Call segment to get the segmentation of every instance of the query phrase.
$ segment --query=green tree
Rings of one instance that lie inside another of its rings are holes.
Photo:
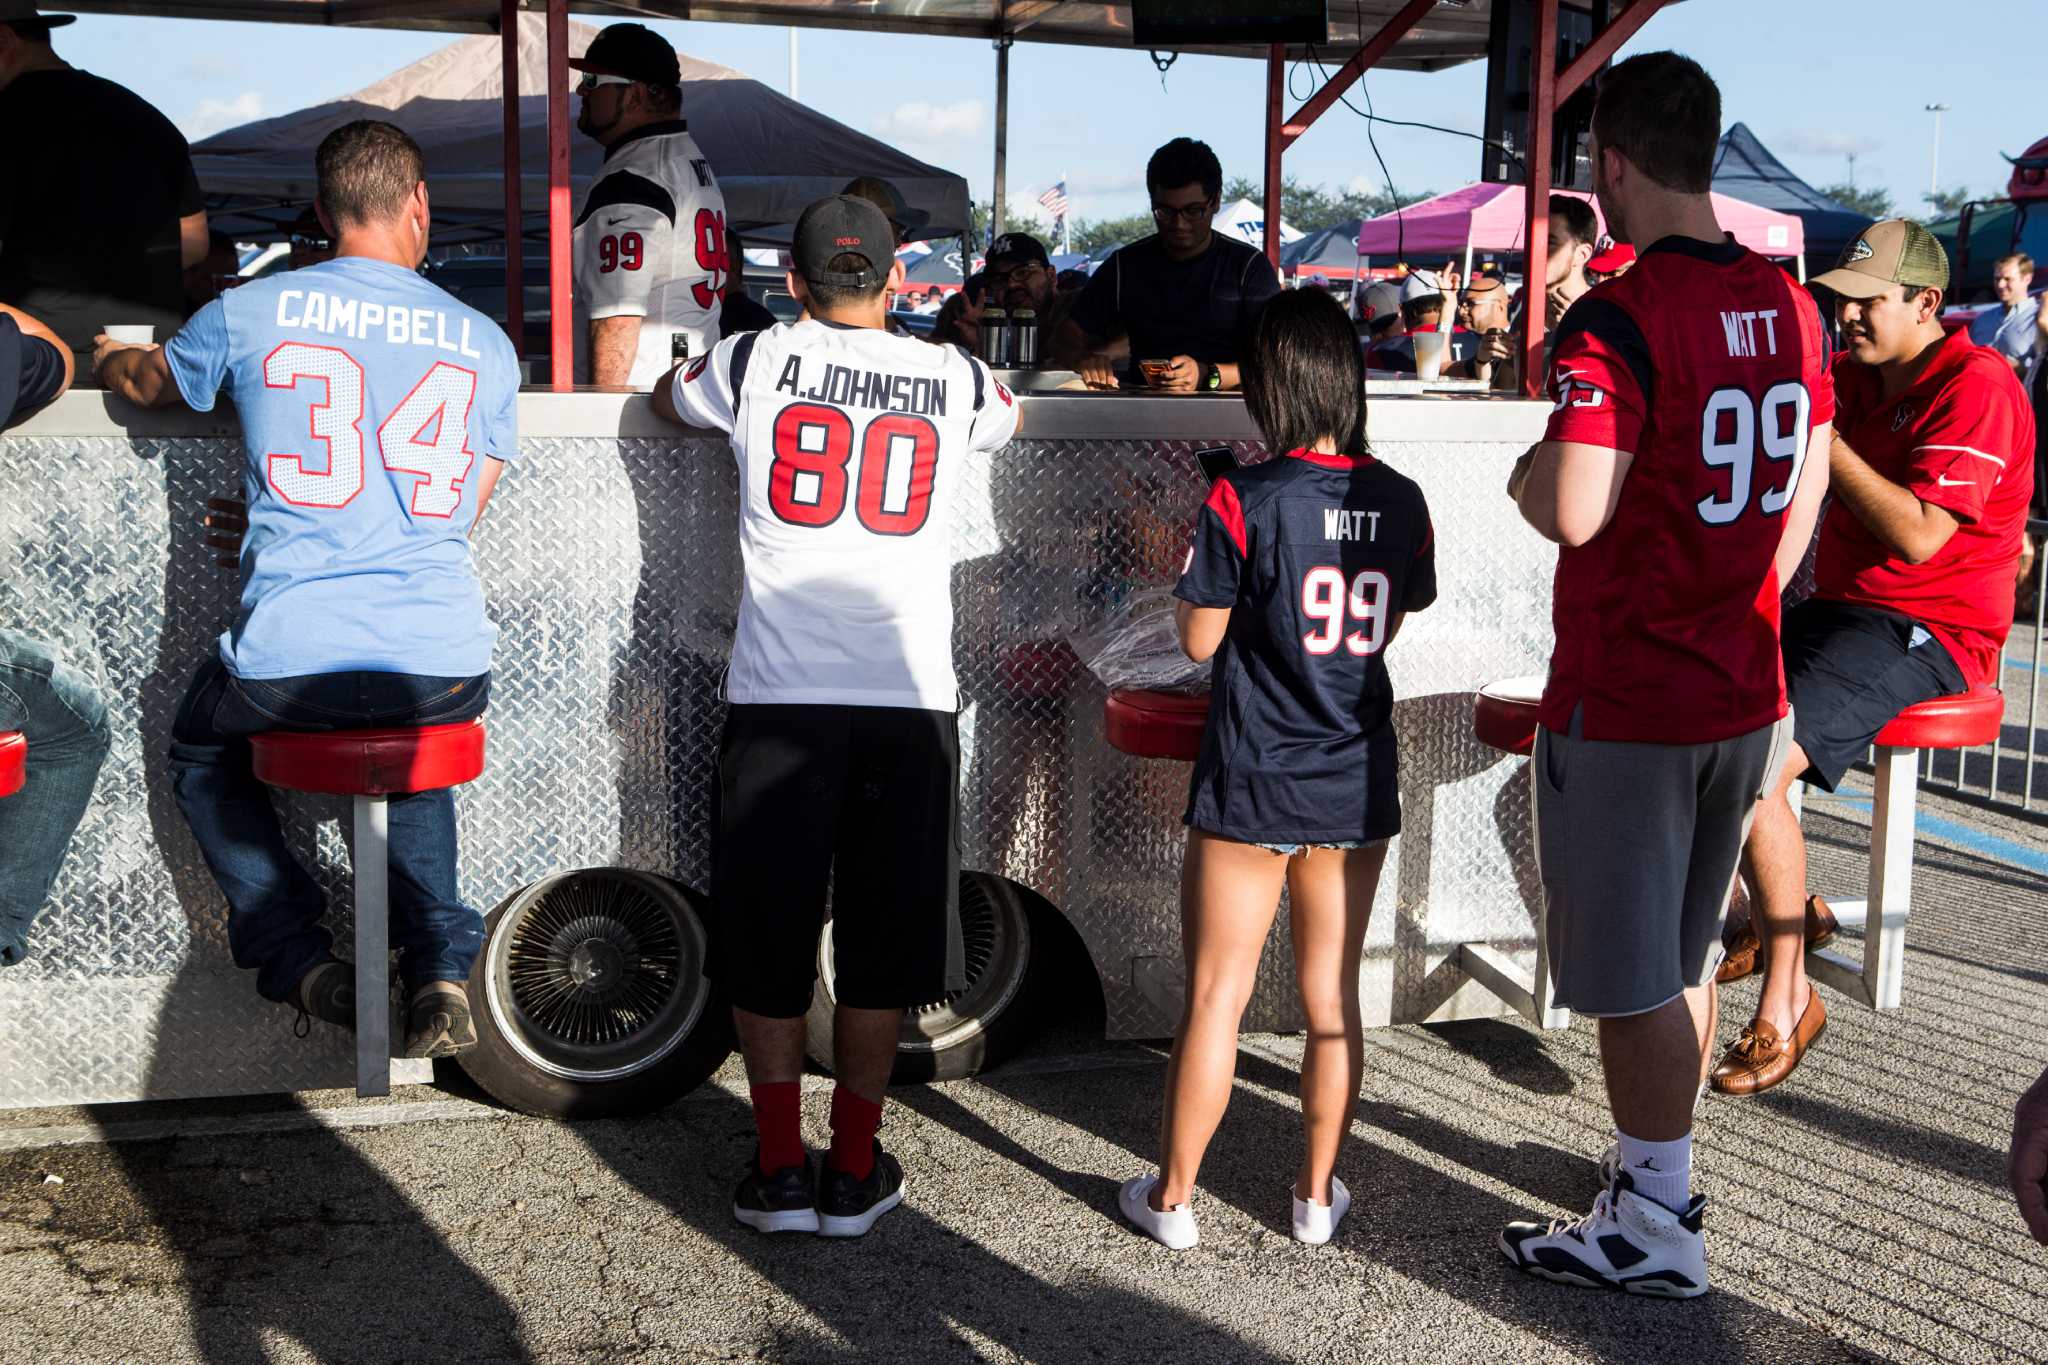
[[[1929,206],[1933,216],[1939,218],[1957,214],[1974,197],[1968,189],[1959,186],[1951,189],[1926,193],[1921,196]]]
[[[1077,218],[1069,227],[1074,251],[1091,254],[1103,246],[1126,244],[1153,233],[1157,226],[1148,212],[1116,218],[1092,220]]]
[[[1860,187],[1846,182],[1820,187],[1818,192],[1853,211],[1867,214],[1874,218],[1884,218],[1893,215],[1893,205],[1890,192],[1879,187]]]
[[[1375,217],[1432,196],[1434,191],[1405,192],[1383,188],[1367,191],[1351,189],[1333,190],[1284,175],[1281,193],[1281,218],[1289,225],[1307,234],[1354,219]],[[1227,204],[1244,197],[1263,204],[1263,186],[1254,184],[1249,178],[1238,176],[1226,181],[1221,199]]]

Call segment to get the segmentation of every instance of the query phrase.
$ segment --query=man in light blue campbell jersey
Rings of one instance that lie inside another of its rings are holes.
[[[493,637],[467,539],[516,445],[517,359],[497,324],[419,277],[431,222],[422,153],[411,138],[391,124],[360,120],[330,133],[316,153],[319,215],[337,246],[333,260],[234,289],[200,311],[163,347],[123,347],[101,338],[95,362],[107,386],[146,406],[182,401],[203,412],[227,391],[243,423],[248,528],[241,548],[241,605],[214,658],[201,667],[172,727],[175,795],[230,906],[229,938],[237,965],[257,971],[260,994],[345,1029],[354,1027],[353,969],[334,958],[321,892],[288,851],[267,791],[253,776],[248,736],[270,730],[322,730],[454,723],[480,715],[486,705]],[[483,919],[458,897],[453,794],[446,789],[393,798],[389,809],[392,934],[410,1001],[404,1056],[447,1056],[475,1043],[463,984],[483,940]]]

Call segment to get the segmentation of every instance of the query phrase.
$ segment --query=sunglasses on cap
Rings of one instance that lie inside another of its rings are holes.
[[[602,86],[613,85],[624,86],[636,84],[632,79],[611,75],[592,73],[585,73],[574,89],[577,94],[588,94]]]

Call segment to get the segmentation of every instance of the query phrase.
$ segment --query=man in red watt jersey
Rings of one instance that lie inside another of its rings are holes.
[[[1558,1004],[1596,1017],[1618,1145],[1591,1213],[1581,1219],[1507,1225],[1498,1246],[1517,1268],[1559,1281],[1678,1298],[1705,1293],[1704,1197],[1691,1194],[1691,1122],[1713,1036],[1722,921],[1748,822],[1788,737],[1777,628],[1780,586],[1807,546],[1824,486],[1833,402],[1821,321],[1812,300],[1780,271],[1721,232],[1708,193],[1719,128],[1719,91],[1698,64],[1670,52],[1631,57],[1602,79],[1590,147],[1597,193],[1610,230],[1638,246],[1638,266],[1580,298],[1561,322],[1549,374],[1555,408],[1544,440],[1519,461],[1509,486],[1525,519],[1560,547],[1552,604],[1556,639],[1531,768],[1548,951]]]

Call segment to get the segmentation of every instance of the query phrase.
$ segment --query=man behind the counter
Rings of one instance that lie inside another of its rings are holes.
[[[1158,233],[1115,251],[1091,277],[1054,339],[1054,355],[1094,387],[1116,387],[1115,362],[1108,350],[1120,337],[1128,340],[1133,382],[1180,394],[1239,388],[1238,356],[1261,307],[1281,287],[1270,263],[1257,249],[1214,233],[1211,223],[1220,206],[1222,175],[1219,161],[1206,143],[1179,137],[1158,149],[1148,163],[1146,181]]]

